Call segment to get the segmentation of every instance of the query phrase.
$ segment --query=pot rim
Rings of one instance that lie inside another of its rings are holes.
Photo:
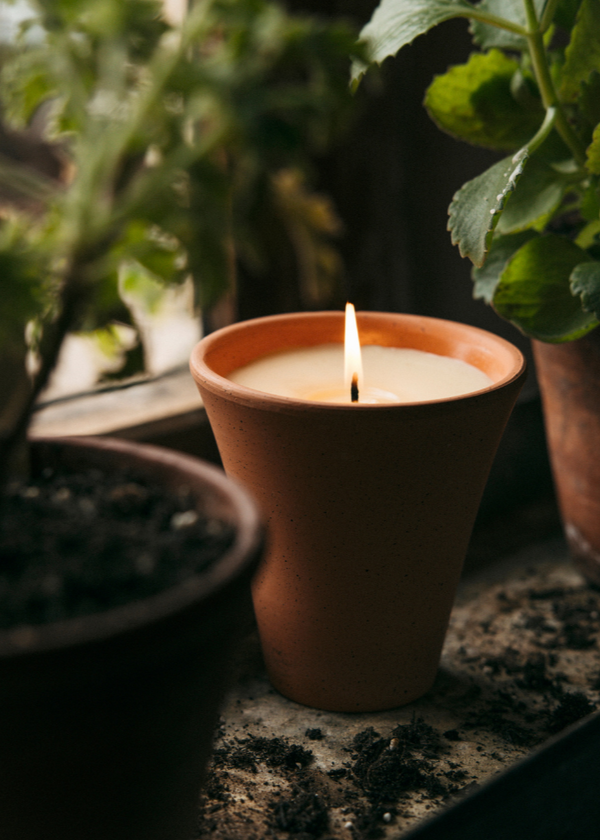
[[[344,313],[340,311],[323,311],[274,315],[237,322],[207,335],[193,349],[190,360],[190,370],[196,382],[207,390],[248,406],[255,406],[259,403],[268,403],[270,409],[289,412],[302,411],[367,412],[404,411],[434,404],[456,403],[490,394],[526,376],[526,361],[521,351],[507,340],[481,328],[445,319],[401,313],[356,312],[362,346],[381,342],[371,340],[382,327],[387,328],[388,340],[394,326],[403,325],[413,341],[403,342],[407,334],[395,336],[401,343],[384,341],[387,346],[414,347],[414,337],[418,335],[427,342],[444,331],[449,344],[452,337],[456,342],[473,345],[473,338],[478,338],[478,346],[488,348],[488,356],[494,355],[492,348],[506,359],[506,373],[485,388],[459,395],[429,400],[383,404],[330,403],[276,395],[250,388],[234,382],[212,368],[207,359],[232,343],[235,338],[245,333],[259,342],[259,346],[266,347],[265,333],[276,327],[285,328],[286,336],[277,349],[284,350],[327,343],[318,337],[323,329],[337,331],[337,343],[343,343]],[[297,334],[293,329],[305,331],[308,339],[295,344],[289,339]],[[242,365],[275,351],[271,348],[248,358]],[[241,364],[231,364],[226,373],[239,368]],[[311,322],[315,329],[307,329]]]
[[[250,495],[241,485],[217,467],[191,456],[161,447],[107,437],[44,437],[30,436],[33,448],[67,447],[73,452],[117,455],[124,466],[139,467],[140,474],[148,473],[151,478],[153,468],[158,468],[158,481],[162,482],[162,473],[170,472],[184,481],[200,481],[219,502],[224,518],[235,525],[235,540],[228,550],[205,570],[152,596],[103,611],[46,624],[18,626],[0,631],[0,658],[13,658],[101,641],[122,633],[134,631],[145,625],[154,624],[190,607],[201,601],[208,601],[252,566],[262,547],[264,534],[263,523],[257,507]]]

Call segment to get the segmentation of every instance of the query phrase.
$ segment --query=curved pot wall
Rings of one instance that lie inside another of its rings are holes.
[[[407,346],[460,358],[485,370],[495,384],[470,396],[417,404],[371,405],[335,405],[276,397],[237,385],[225,378],[232,370],[267,352],[343,340],[343,314],[330,312],[278,316],[240,323],[207,336],[195,349],[190,365],[211,421],[226,471],[251,489],[268,522],[269,548],[253,584],[254,606],[268,672],[275,687],[297,702],[329,710],[352,711],[384,709],[407,703],[422,695],[433,683],[465,552],[492,459],[526,372],[521,353],[502,339],[478,329],[435,319],[376,313],[358,313],[361,343]]]
[[[261,543],[259,515],[246,493],[215,468],[170,451],[114,440],[81,438],[33,443],[35,464],[69,470],[97,467],[107,470],[132,467],[140,474],[173,487],[190,486],[201,509],[237,524],[237,541],[209,570],[156,596],[105,612],[49,625],[0,632],[0,836],[8,840],[190,840],[196,818],[198,794],[225,683],[231,651],[250,606],[249,584]]]
[[[542,399],[550,460],[566,537],[575,563],[591,582],[600,586],[600,334],[596,331],[583,339],[558,345],[533,342],[534,355]]]

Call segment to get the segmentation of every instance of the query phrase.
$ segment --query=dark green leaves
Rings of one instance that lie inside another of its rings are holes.
[[[532,227],[541,231],[559,206],[570,185],[568,176],[562,175],[544,161],[533,155],[527,165],[519,182],[518,188],[510,197],[499,220],[497,232],[503,234],[514,233]]]
[[[587,166],[590,172],[594,174],[600,174],[600,122],[595,128],[591,145],[587,148]]]
[[[485,264],[479,268],[474,267],[472,271],[472,278],[474,282],[473,297],[483,299],[487,304],[492,303],[494,295],[502,274],[509,260],[519,248],[536,235],[533,231],[526,230],[520,233],[504,236],[495,236],[487,258]]]
[[[484,262],[491,244],[493,232],[505,203],[507,199],[514,191],[527,162],[527,154],[523,150],[513,157],[498,162],[485,172],[465,184],[455,195],[450,206],[448,228],[451,232],[453,244],[458,244],[462,256],[468,256],[475,266],[481,266]]]
[[[493,304],[498,313],[509,320],[529,335],[542,341],[558,343],[581,337],[599,324],[594,315],[582,310],[581,299],[570,291],[569,279],[576,268],[592,260],[586,252],[564,237],[550,235],[532,239],[520,248],[510,260],[502,274],[493,298]]]
[[[570,31],[575,22],[577,13],[582,0],[558,0],[553,22],[567,31]]]
[[[600,321],[600,261],[580,263],[571,274],[571,289],[574,295],[580,295],[583,308],[586,312],[591,313]]]
[[[519,67],[518,63],[497,49],[484,54],[474,53],[466,64],[453,67],[445,74],[436,78],[427,91],[425,105],[430,115],[439,126],[452,135],[471,143],[503,151],[515,150],[526,143],[535,132],[543,119],[544,112],[539,99],[523,105],[514,98],[511,92],[511,82]]]
[[[565,54],[565,62],[562,73],[561,97],[568,102],[576,99],[579,93],[581,83],[587,81],[593,70],[600,71],[600,0],[582,0],[570,41]]]
[[[518,150],[464,185],[454,196],[448,212],[452,241],[473,263],[474,297],[482,298],[529,335],[554,343],[579,337],[596,326],[600,308],[600,245],[599,241],[600,175],[600,0],[482,0],[471,5],[444,0],[383,0],[362,33],[372,48],[372,60],[379,62],[448,17],[468,17],[474,42],[483,50],[435,79],[426,93],[425,105],[432,119],[446,132],[466,142],[504,152]]]
[[[370,61],[380,63],[388,57],[394,55],[404,46],[408,45],[418,36],[424,34],[430,29],[442,22],[458,16],[466,16],[474,8],[464,0],[381,0],[370,21],[360,33],[360,38],[368,44]],[[352,73],[353,79],[358,80],[368,67],[363,63],[355,63]]]

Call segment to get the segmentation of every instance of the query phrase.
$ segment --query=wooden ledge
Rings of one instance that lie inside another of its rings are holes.
[[[48,436],[77,435],[109,435],[172,447],[218,463],[218,454],[202,402],[189,370],[185,367],[153,379],[125,382],[113,387],[101,387],[94,391],[42,404],[35,411],[30,430],[32,434]]]

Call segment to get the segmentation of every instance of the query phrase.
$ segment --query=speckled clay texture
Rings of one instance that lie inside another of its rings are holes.
[[[525,365],[521,352],[505,341],[482,330],[442,320],[396,314],[358,313],[361,342],[410,347],[460,358],[485,370],[495,384],[469,396],[416,404],[382,405],[335,405],[276,397],[236,385],[226,378],[231,371],[268,352],[343,340],[343,313],[325,312],[278,316],[242,322],[207,336],[194,350],[191,367],[212,425],[226,470],[254,494],[268,522],[269,548],[253,584],[254,606],[267,668],[273,685],[287,697],[310,706],[335,711],[370,711],[403,705],[423,695],[433,683],[465,552],[489,469],[505,425],[524,379]]]

